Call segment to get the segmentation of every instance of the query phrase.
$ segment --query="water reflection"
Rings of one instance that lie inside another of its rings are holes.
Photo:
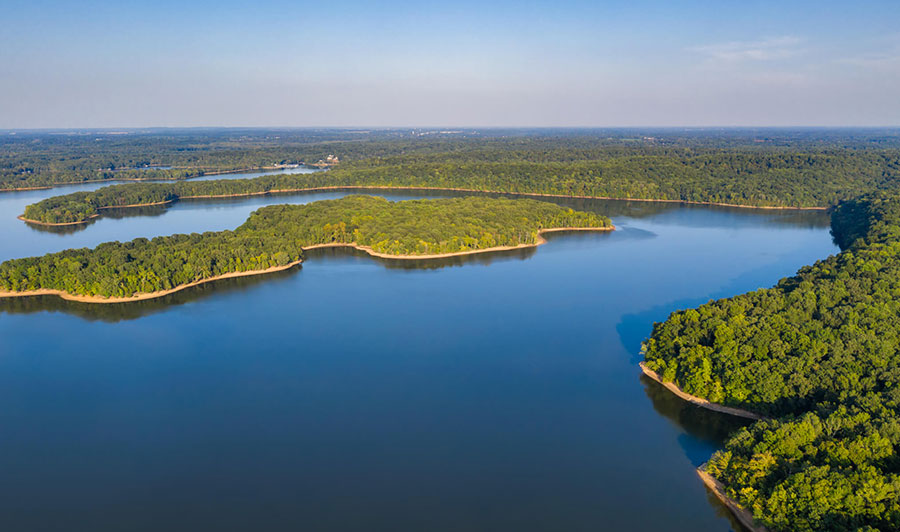
[[[374,260],[389,269],[416,270],[433,270],[470,264],[488,265],[497,261],[514,259],[525,260],[533,256],[537,249],[533,247],[478,254],[457,256],[435,259],[394,259],[374,257],[364,251],[348,247],[333,247],[331,248],[318,248],[307,251],[305,255],[308,260],[339,258],[350,256],[368,260]]]
[[[53,295],[12,298],[0,298],[0,313],[27,314],[42,312],[64,312],[92,321],[118,322],[137,319],[163,310],[211,296],[245,291],[265,282],[272,282],[289,277],[301,270],[302,264],[294,268],[263,275],[224,279],[191,287],[160,298],[123,303],[97,304],[69,301]],[[389,259],[374,257],[361,250],[347,247],[309,249],[305,254],[305,261],[318,260],[343,259],[350,257],[377,262],[389,269],[412,270],[433,270],[470,264],[487,265],[500,261],[515,260],[527,260],[539,249],[535,247],[425,260]],[[568,234],[584,235],[578,232],[561,233],[550,236],[554,238]]]
[[[526,260],[532,257],[541,248],[537,247],[529,247],[466,255],[461,255],[435,259],[394,259],[378,257],[374,257],[361,250],[348,247],[333,247],[312,249],[305,252],[306,259],[311,260],[344,257],[351,256],[376,261],[389,269],[416,270],[431,270],[468,265],[489,265],[498,261],[513,260]],[[580,238],[595,237],[608,237],[611,233],[603,232],[588,233],[580,231],[560,231],[544,235],[549,245],[554,239],[570,237]]]
[[[724,443],[738,430],[753,423],[753,421],[712,411],[692,404],[680,399],[660,384],[642,374],[640,380],[645,393],[650,400],[655,411],[660,415],[684,431],[678,440],[685,454],[696,468],[707,461],[714,451],[723,447]],[[713,493],[708,491],[708,499],[711,506],[715,508],[717,515],[729,519],[734,530],[742,531],[746,530],[723,503]]]
[[[263,275],[224,279],[191,287],[159,298],[124,303],[96,304],[70,301],[51,295],[28,297],[0,298],[0,314],[30,314],[44,312],[61,312],[73,315],[89,321],[99,321],[112,323],[133,320],[214,295],[221,295],[246,291],[266,282],[274,282],[288,278],[300,270],[301,265],[290,269]]]
[[[708,504],[712,507],[715,513],[718,517],[726,519],[731,524],[731,531],[742,532],[751,532],[750,530],[743,526],[726,505],[711,491],[708,488],[706,491]]]
[[[164,215],[168,209],[168,205],[152,205],[137,207],[104,209],[102,216],[89,219],[84,223],[71,225],[51,226],[24,222],[28,227],[36,231],[62,235],[72,234],[83,231],[98,221],[101,217],[118,220],[129,218],[146,217],[156,217]]]
[[[731,227],[736,229],[770,223],[808,229],[825,227],[828,223],[828,214],[821,211],[774,211],[688,205],[654,202],[552,198],[553,202],[573,209],[591,211],[609,215],[618,225],[616,233],[599,233],[567,232],[546,234],[547,241],[572,236],[591,243],[611,237],[629,239],[657,238],[656,232],[629,225],[643,218],[652,218],[660,223],[698,228],[703,227]],[[0,313],[28,313],[44,311],[60,311],[91,319],[109,321],[132,320],[172,305],[179,305],[215,293],[224,293],[248,288],[281,275],[292,275],[292,270],[276,274],[224,280],[197,286],[159,299],[129,303],[96,305],[66,301],[54,296],[46,296],[0,300]],[[385,268],[401,270],[434,270],[471,264],[486,265],[505,260],[526,260],[534,256],[539,248],[529,248],[425,260],[379,259],[354,248],[320,248],[307,251],[307,260],[352,256],[381,263]],[[632,354],[633,361],[640,360],[639,345],[650,331],[649,325],[664,318],[674,309],[692,307],[707,301],[708,297],[666,303],[634,315],[624,315],[617,329],[624,345]],[[741,292],[741,288],[759,279],[759,286],[770,286],[777,277],[778,264],[747,272],[717,292],[723,297]],[[107,218],[118,219],[160,216],[166,213],[173,204],[109,210],[105,212]],[[460,197],[474,195],[501,197],[509,195],[444,191],[409,190],[399,197],[387,196],[394,200],[439,197]],[[91,224],[52,227],[28,225],[43,232],[67,235],[85,230]],[[245,204],[248,198],[223,198],[212,200],[189,200],[182,202],[227,205]],[[349,191],[353,193],[385,193],[383,189],[363,189]],[[285,195],[323,197],[321,191]]]
[[[721,448],[731,435],[741,428],[750,425],[754,421],[713,411],[690,403],[679,398],[657,382],[641,374],[639,378],[645,393],[650,400],[655,411],[688,433],[693,439],[706,444],[712,448]],[[694,466],[698,467],[709,459],[711,453],[699,448],[696,441],[692,441],[689,445],[682,445],[686,455],[691,459]]]

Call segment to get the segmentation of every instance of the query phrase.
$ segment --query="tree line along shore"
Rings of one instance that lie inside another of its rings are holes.
[[[34,132],[0,137],[0,191],[97,181],[182,179],[249,169],[280,167],[326,161],[345,183],[427,186],[582,196],[690,201],[762,206],[826,206],[853,194],[894,187],[900,168],[900,137],[895,130],[861,130],[812,131],[782,130],[571,130],[488,130],[455,135],[417,135],[408,131],[277,130],[134,132],[122,135],[79,135]]]
[[[713,136],[668,133],[666,137],[633,138],[633,132],[611,132],[607,134],[543,135],[478,136],[470,138],[413,139],[386,133],[362,139],[334,132],[280,140],[191,137],[181,141],[164,138],[116,139],[119,144],[85,155],[73,145],[54,146],[49,137],[40,142],[4,144],[9,139],[0,139],[0,188],[14,189],[40,185],[98,180],[90,168],[169,163],[173,168],[162,170],[150,166],[140,170],[107,171],[99,179],[176,179],[165,183],[142,182],[58,196],[29,206],[23,217],[36,223],[63,224],[82,222],[108,208],[153,204],[187,198],[236,196],[342,187],[427,188],[590,198],[635,199],[776,208],[824,208],[862,193],[897,189],[900,179],[900,137],[854,134],[805,138],[803,134],[771,133],[762,139],[752,132]],[[255,179],[188,180],[193,176],[316,160],[330,154],[341,162],[323,173],[263,176]]]
[[[673,313],[665,322],[656,324],[643,348],[646,367],[682,392],[712,403],[769,417],[739,431],[708,461],[705,472],[722,483],[728,496],[766,528],[781,531],[860,530],[900,531],[900,382],[900,196],[878,192],[838,204],[832,214],[832,233],[842,252],[800,269],[796,275],[782,280],[775,286]]]
[[[425,188],[589,198],[634,199],[774,208],[823,208],[860,190],[875,190],[882,186],[880,178],[865,179],[861,177],[839,185],[822,182],[829,174],[817,172],[816,165],[792,172],[794,176],[774,183],[769,181],[771,169],[756,175],[734,176],[727,178],[711,175],[708,170],[686,170],[681,163],[662,157],[652,162],[645,160],[626,170],[608,161],[567,163],[487,162],[428,163],[380,161],[336,168],[323,173],[270,175],[251,179],[230,179],[113,185],[89,192],[77,192],[49,198],[28,206],[23,217],[36,223],[59,224],[83,222],[101,213],[103,209],[164,203],[190,198],[243,196],[334,188]],[[882,176],[883,166],[875,164],[870,171]],[[687,172],[691,174],[690,178],[678,176]]]
[[[326,245],[350,245],[382,257],[434,258],[542,244],[541,232],[557,230],[613,230],[612,224],[607,217],[565,208],[538,200],[476,197],[391,202],[382,198],[358,195],[300,205],[273,205],[254,211],[243,225],[232,231],[185,234],[102,244],[92,249],[72,249],[43,256],[10,260],[0,264],[0,296],[63,294],[79,300],[115,302],[143,298],[148,294],[164,295],[187,285],[241,273],[249,274],[286,268],[302,260],[304,248]]]
[[[27,205],[26,212],[16,218],[27,223],[42,226],[69,226],[86,224],[102,215],[104,210],[134,208],[165,205],[181,200],[219,199],[322,191],[387,190],[400,190],[439,191],[486,194],[508,194],[516,196],[582,199],[634,201],[691,204],[769,210],[827,210],[827,207],[796,207],[734,204],[708,201],[696,201],[665,199],[623,198],[600,196],[588,196],[526,192],[506,192],[490,190],[428,186],[332,185],[295,188],[282,188],[275,186],[259,191],[225,194],[178,195],[176,189],[158,195],[168,198],[160,201],[151,201],[143,197],[135,201],[148,201],[147,203],[121,204],[124,194],[116,198],[105,198],[120,202],[114,205],[102,205],[103,199],[100,194],[78,193],[50,198],[35,204]],[[150,197],[157,191],[146,191]],[[114,191],[106,191],[116,195],[118,191]]]

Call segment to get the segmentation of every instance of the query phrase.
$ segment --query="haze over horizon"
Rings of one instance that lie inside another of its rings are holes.
[[[0,128],[203,127],[563,127],[900,126],[900,2],[870,0],[853,3],[752,1],[717,5],[697,1],[527,2],[383,2],[378,5],[351,1],[323,3],[263,1],[248,5],[228,0],[217,2],[81,2],[11,0],[0,6],[3,34],[0,50]]]

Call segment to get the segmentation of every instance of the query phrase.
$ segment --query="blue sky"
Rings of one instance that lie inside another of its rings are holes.
[[[229,1],[79,2],[3,0],[0,4],[0,128],[190,126],[813,126],[900,125],[900,1],[721,1],[319,2]]]

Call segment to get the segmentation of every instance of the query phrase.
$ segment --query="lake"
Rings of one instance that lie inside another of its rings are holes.
[[[277,274],[202,285],[158,300],[122,305],[86,305],[45,297],[0,301],[0,526],[4,530],[439,530],[558,530],[725,531],[736,527],[725,509],[705,489],[694,472],[743,421],[685,404],[639,374],[640,342],[673,310],[771,285],[799,267],[836,252],[823,212],[772,211],[639,202],[558,200],[562,204],[610,215],[618,230],[612,233],[551,234],[540,248],[427,262],[378,260],[351,249],[314,249],[301,267]],[[234,228],[260,205],[307,202],[346,195],[336,192],[217,201],[185,201],[134,216],[107,217],[75,230],[56,232],[35,229],[15,219],[28,203],[60,193],[97,187],[93,185],[0,194],[0,260],[135,237]],[[378,193],[392,200],[451,194]]]

